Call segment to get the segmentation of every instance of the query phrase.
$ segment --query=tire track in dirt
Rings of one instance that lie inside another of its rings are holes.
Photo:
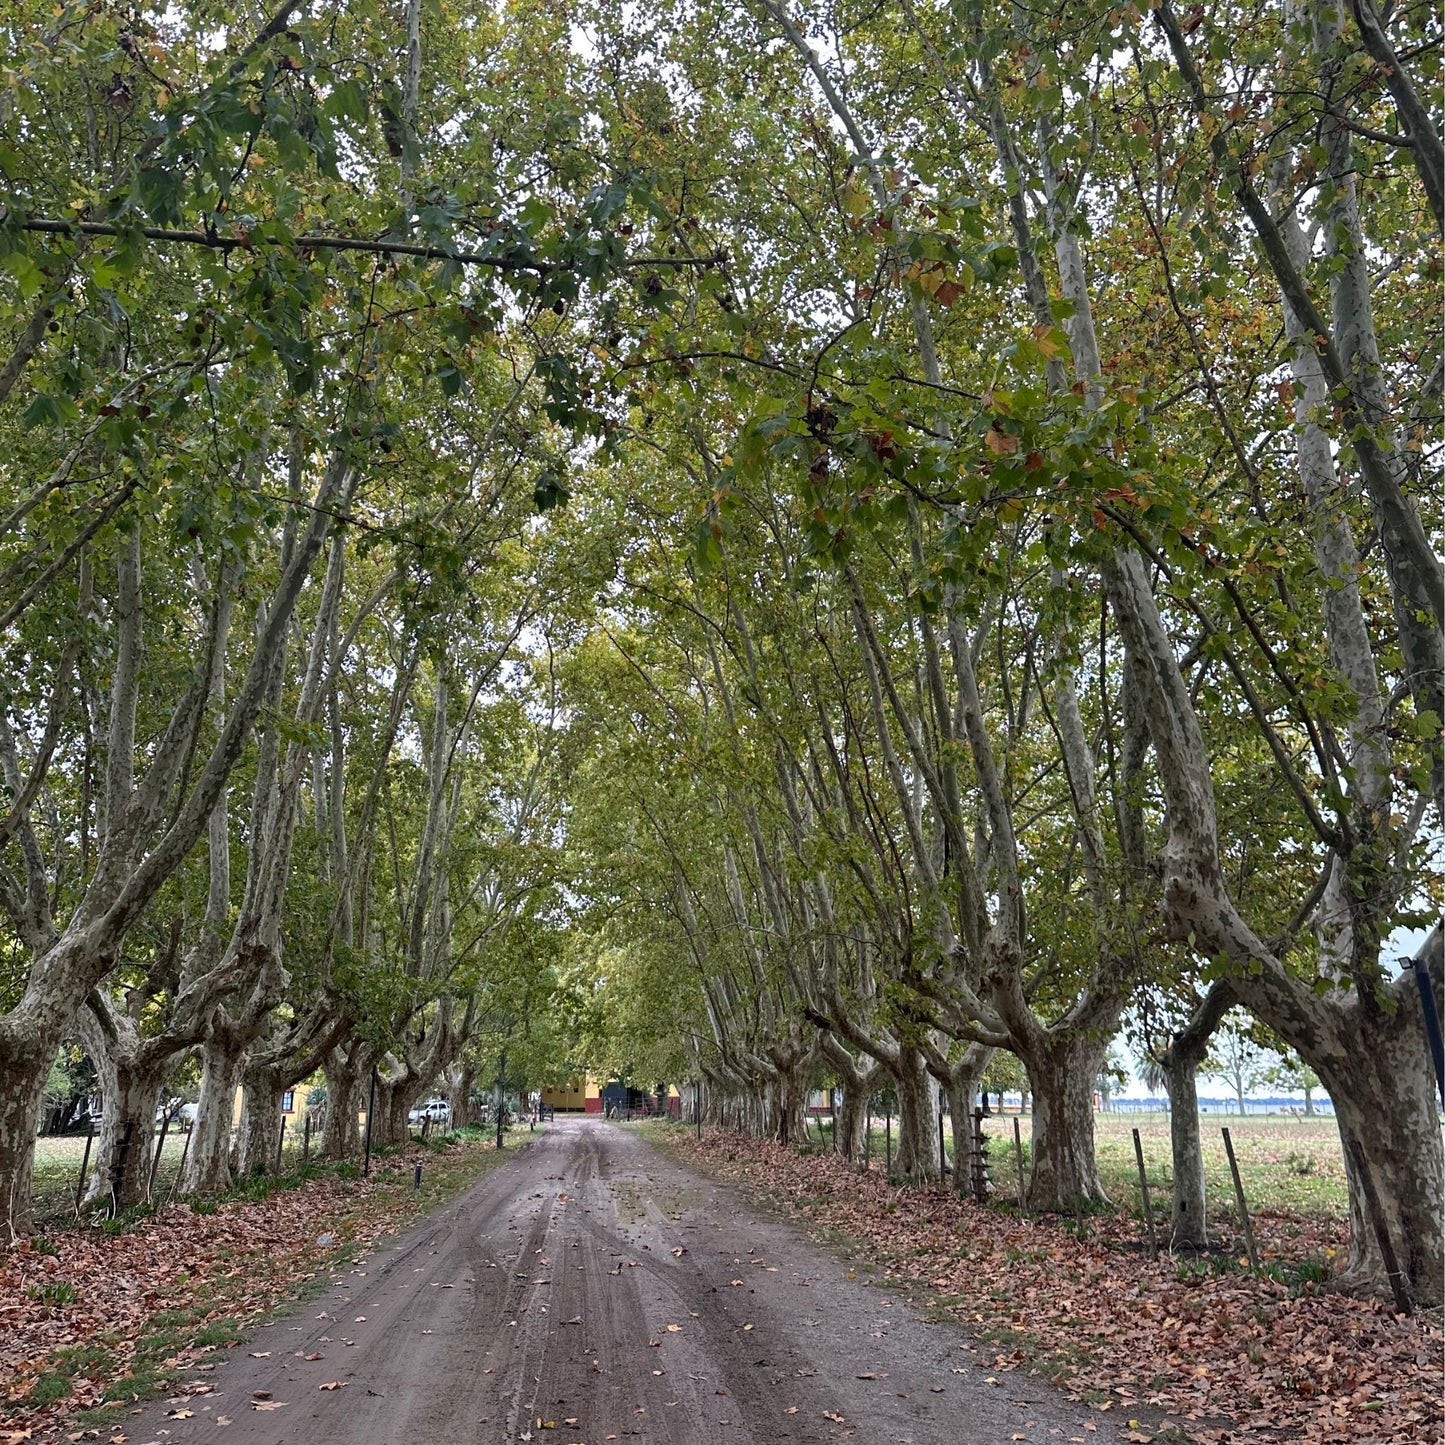
[[[355,1267],[325,1296],[262,1329],[210,1375],[211,1392],[140,1409],[120,1422],[131,1445],[512,1445],[606,1445],[627,1440],[659,1445],[816,1445],[844,1439],[884,1445],[991,1445],[995,1442],[1118,1441],[1110,1420],[1022,1374],[993,1375],[958,1331],[929,1321],[806,1240],[796,1228],[752,1210],[733,1189],[693,1174],[626,1130],[589,1118],[563,1119],[436,1216]]]

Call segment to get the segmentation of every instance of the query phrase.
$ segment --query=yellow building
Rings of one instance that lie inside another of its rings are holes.
[[[571,1080],[563,1087],[544,1087],[541,1091],[541,1101],[544,1106],[554,1111],[598,1113],[603,1112],[600,1082],[588,1076],[580,1080]]]
[[[288,1137],[295,1129],[302,1129],[311,1090],[311,1085],[301,1084],[282,1092],[282,1114]],[[241,1122],[244,1100],[244,1090],[238,1086],[235,1095],[233,1111],[233,1126],[238,1126]]]
[[[566,1112],[603,1113],[609,1100],[620,1109],[630,1106],[634,1109],[643,1107],[643,1098],[649,1101],[646,1107],[655,1108],[652,1095],[646,1091],[625,1088],[615,1082],[608,1084],[589,1075],[580,1080],[570,1080],[566,1086],[542,1088],[540,1102],[549,1109]],[[666,1111],[675,1117],[681,1113],[681,1096],[676,1085],[669,1085],[666,1092]]]

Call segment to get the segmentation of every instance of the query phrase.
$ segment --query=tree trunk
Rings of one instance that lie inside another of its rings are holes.
[[[397,1082],[391,1090],[386,1118],[386,1143],[393,1145],[405,1145],[409,1139],[409,1117],[411,1109],[416,1106],[425,1091],[416,1080],[406,1079]]]
[[[236,1092],[240,1084],[245,1056],[217,1033],[202,1047],[202,1070],[197,1120],[191,1143],[183,1189],[189,1194],[223,1193],[232,1186],[232,1143]]]
[[[368,1101],[374,1100],[374,1117],[368,1119],[372,1147],[390,1147],[402,1141],[394,1132],[393,1101],[397,1084],[379,1069],[375,1080],[374,1095],[369,1083],[367,1094]]]
[[[1028,1208],[1073,1211],[1086,1202],[1109,1203],[1098,1176],[1095,1156],[1093,1087],[1107,1050],[1107,1042],[1093,1033],[1071,1032],[1045,1036],[1041,1045],[1021,1056],[1028,1073],[1034,1104],[1032,1171],[1028,1191]]]
[[[1196,1082],[1198,1058],[1188,1054],[1171,1052],[1164,1062],[1165,1085],[1169,1103],[1173,1183],[1171,1242],[1172,1248],[1205,1248],[1208,1242],[1205,1181]]]
[[[366,1079],[359,1048],[354,1047],[331,1050],[324,1064],[327,1087],[324,1145],[327,1159],[338,1161],[357,1155],[362,1148],[357,1116],[367,1105]]]
[[[938,1087],[926,1070],[922,1057],[916,1050],[900,1047],[898,1067],[895,1074],[899,1105],[898,1147],[895,1156],[895,1173],[916,1181],[932,1180],[939,1177],[937,1153],[938,1107]]]
[[[1390,1015],[1373,1005],[1356,1004],[1324,1043],[1328,1054],[1309,1060],[1334,1101],[1348,1178],[1351,1232],[1349,1260],[1337,1280],[1342,1288],[1385,1295],[1390,1291],[1377,1237],[1381,1223],[1388,1231],[1398,1263],[1417,1303],[1439,1306],[1445,1274],[1442,1220],[1445,1216],[1445,1156],[1442,1152],[1435,1083],[1419,1007],[1406,1004]],[[1381,1206],[1381,1220],[1370,1218],[1367,1191],[1359,1177],[1351,1151],[1351,1140],[1359,1141]]]
[[[453,1128],[461,1128],[470,1121],[470,1096],[476,1072],[468,1066],[458,1065],[448,1070],[446,1077],[447,1098],[451,1109],[451,1124]]]
[[[804,1142],[806,1135],[809,1074],[811,1063],[811,1056],[806,1065],[778,1068],[771,1089],[773,1097],[769,1132],[782,1144],[795,1146]]]
[[[87,1207],[109,1202],[117,1212],[149,1201],[154,1135],[154,1116],[170,1060],[137,1059],[122,1046],[92,1057],[98,1070],[103,1100],[103,1122],[92,1155],[92,1169],[83,1200]]]
[[[885,1071],[875,1057],[865,1052],[855,1055],[833,1031],[822,1015],[809,1018],[822,1029],[820,1044],[821,1052],[837,1073],[843,1098],[840,1113],[835,1114],[833,1146],[843,1157],[860,1164],[866,1156],[869,1121],[869,1107],[873,1093]]]
[[[379,1073],[376,1092],[376,1117],[372,1134],[373,1146],[397,1147],[404,1146],[409,1140],[409,1115],[424,1093],[422,1082],[404,1067],[401,1072],[389,1077],[385,1072]]]
[[[963,1057],[951,1070],[947,1086],[949,1110],[953,1128],[952,1189],[958,1195],[972,1195],[973,1115],[974,1097],[979,1094],[983,1074],[994,1050],[986,1045],[970,1044]]]
[[[867,1089],[852,1085],[845,1085],[842,1090],[842,1105],[836,1117],[836,1134],[834,1145],[838,1153],[851,1162],[861,1163],[865,1155],[869,1122],[869,1104],[871,1095]]]
[[[236,1177],[244,1178],[273,1172],[281,1137],[281,1104],[285,1086],[282,1072],[273,1065],[248,1063],[241,1078],[244,1091]]]
[[[0,1221],[0,1248],[9,1248],[29,1227],[35,1142],[47,1076],[57,1048],[41,1037],[31,1040],[14,1040],[12,1046],[0,1051],[0,1187],[5,1191],[0,1203],[5,1215]]]

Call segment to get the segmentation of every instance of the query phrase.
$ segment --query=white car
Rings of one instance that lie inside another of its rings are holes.
[[[449,1123],[451,1114],[450,1103],[442,1098],[435,1098],[413,1108],[409,1114],[409,1124],[420,1124],[429,1119],[434,1123]]]

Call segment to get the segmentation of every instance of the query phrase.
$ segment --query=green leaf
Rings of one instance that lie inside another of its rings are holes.
[[[537,512],[545,512],[564,505],[570,500],[570,492],[564,483],[563,477],[556,468],[549,466],[544,468],[538,473],[534,483],[533,499]]]

